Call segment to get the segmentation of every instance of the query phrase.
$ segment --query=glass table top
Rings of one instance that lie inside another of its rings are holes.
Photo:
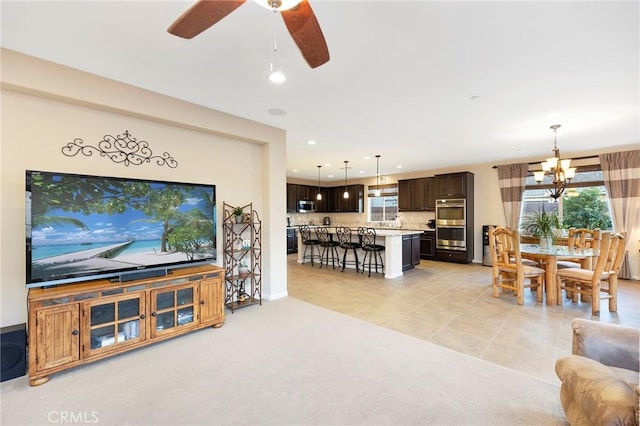
[[[520,244],[520,253],[558,256],[577,257],[593,257],[598,255],[598,251],[591,248],[577,248],[559,245],[554,245],[544,249],[537,244]]]

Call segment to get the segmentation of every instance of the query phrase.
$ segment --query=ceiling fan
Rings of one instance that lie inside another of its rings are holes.
[[[325,39],[316,17],[307,0],[296,1],[294,6],[289,9],[280,11],[288,30],[301,52],[304,58],[311,68],[315,68],[328,62],[330,58]],[[247,1],[245,0],[200,0],[185,12],[169,27],[168,32],[179,37],[190,39],[204,31],[228,15]],[[267,4],[271,9],[279,10],[283,4],[283,0],[255,0]]]

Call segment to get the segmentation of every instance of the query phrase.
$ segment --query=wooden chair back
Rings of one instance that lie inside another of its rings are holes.
[[[610,245],[607,251],[607,259],[605,263],[603,272],[605,272],[610,275],[619,273],[624,259],[626,246],[626,233],[617,233],[611,236]]]
[[[601,230],[598,228],[594,229],[580,228],[570,228],[568,232],[568,246],[576,248],[587,248],[598,249],[599,247],[601,236]]]
[[[611,232],[602,232],[601,237],[599,249],[599,253],[594,263],[592,279],[592,285],[596,285],[601,279],[602,275],[605,270],[610,258],[611,236]]]
[[[489,227],[489,241],[490,251],[492,258],[492,262],[495,267],[503,266],[511,263],[512,256],[515,252],[514,233],[511,229],[504,227]],[[518,245],[518,252],[519,250],[519,243]]]
[[[558,280],[559,288],[565,288],[568,297],[572,298],[575,303],[578,299],[578,295],[589,296],[591,300],[592,315],[598,316],[600,312],[600,303],[602,298],[609,299],[609,312],[617,312],[617,277],[625,255],[625,233],[613,233],[605,231],[600,234],[599,253],[593,264],[593,270],[586,274],[584,269],[576,270],[569,268],[558,272]]]
[[[526,266],[523,263],[520,248],[520,237],[518,231],[505,227],[495,227],[491,226],[489,229],[489,245],[493,263],[492,268],[492,284],[494,297],[499,297],[500,288],[508,290],[512,290],[516,292],[517,302],[521,306],[524,302],[524,287],[530,287],[535,288],[538,302],[542,302],[542,294],[544,270],[536,267]],[[525,277],[531,280],[529,284],[525,286],[524,281]]]

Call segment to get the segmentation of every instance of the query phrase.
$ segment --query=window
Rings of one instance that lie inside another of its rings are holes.
[[[557,212],[560,217],[565,228],[571,227],[592,229],[596,228],[612,230],[612,226],[607,193],[604,185],[602,173],[599,166],[586,166],[578,169],[574,178],[568,186],[563,195],[556,204],[550,196],[547,188],[552,186],[551,178],[547,175],[541,184],[536,183],[533,175],[527,177],[521,213],[521,221],[528,213],[540,211],[543,207],[547,211]]]
[[[392,221],[396,219],[398,211],[397,202],[397,184],[387,184],[377,186],[380,191],[380,195],[376,197],[375,192],[376,186],[369,186],[368,189],[368,211],[369,221],[374,222]]]

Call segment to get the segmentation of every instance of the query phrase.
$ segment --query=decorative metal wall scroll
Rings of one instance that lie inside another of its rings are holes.
[[[95,152],[99,153],[101,157],[107,157],[116,163],[123,163],[127,166],[131,165],[140,165],[144,163],[148,163],[154,160],[158,166],[162,166],[166,165],[171,168],[177,168],[178,162],[167,152],[154,156],[147,141],[139,141],[131,136],[127,130],[123,134],[115,137],[110,135],[105,135],[101,141],[95,146],[89,145],[85,145],[83,140],[78,138],[62,147],[62,151],[64,155],[71,157],[81,153],[86,156],[91,156]]]

